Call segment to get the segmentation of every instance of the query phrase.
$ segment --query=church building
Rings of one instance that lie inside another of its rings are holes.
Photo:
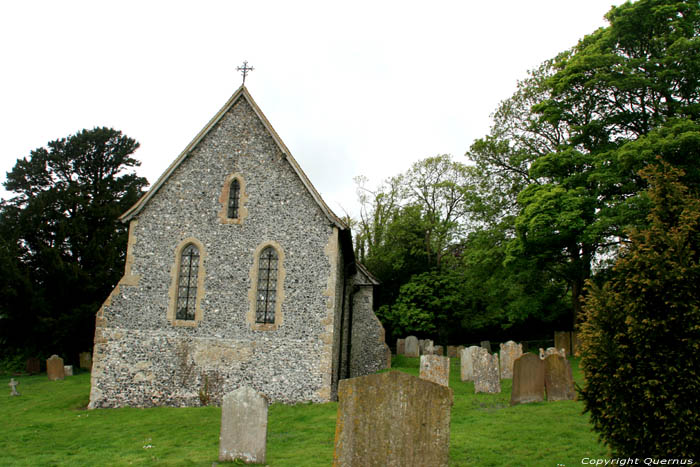
[[[142,198],[120,217],[130,227],[124,275],[97,313],[89,407],[193,406],[219,403],[223,395],[242,386],[250,386],[274,401],[289,403],[308,401],[321,402],[336,399],[338,380],[370,373],[390,366],[390,352],[384,340],[384,330],[373,311],[373,289],[378,283],[354,257],[350,228],[329,209],[245,88],[241,86]]]

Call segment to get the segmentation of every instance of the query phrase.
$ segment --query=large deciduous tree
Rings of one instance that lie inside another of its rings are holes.
[[[14,281],[32,292],[21,297],[11,293],[0,293],[0,306],[7,325],[1,330],[8,347],[15,350],[61,352],[71,358],[80,351],[90,349],[94,328],[94,314],[122,274],[124,265],[127,230],[117,217],[137,200],[148,182],[130,169],[141,164],[130,156],[138,147],[138,143],[113,129],[96,128],[81,131],[69,137],[49,142],[47,146],[31,151],[30,156],[19,160],[7,176],[5,187],[16,195],[2,204],[1,221],[3,232],[7,232],[0,253],[11,261],[9,268]]]

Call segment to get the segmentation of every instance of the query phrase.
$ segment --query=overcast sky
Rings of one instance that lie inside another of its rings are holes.
[[[138,172],[153,183],[242,83],[236,68],[246,59],[254,69],[245,82],[254,99],[330,207],[338,214],[358,212],[353,177],[365,174],[372,186],[428,156],[446,153],[462,158],[472,141],[488,133],[490,117],[499,102],[513,94],[517,81],[543,61],[575,45],[578,39],[607,24],[603,16],[617,0],[450,1],[393,2],[281,1],[37,1],[0,2],[0,182],[19,159],[50,141],[96,126],[112,127],[141,142],[135,157],[143,163]]]

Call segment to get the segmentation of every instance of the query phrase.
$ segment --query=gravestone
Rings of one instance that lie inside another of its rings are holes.
[[[73,376],[73,366],[71,365],[64,365],[64,376]]]
[[[414,336],[408,336],[405,340],[405,355],[408,357],[419,357],[419,352],[418,339]]]
[[[475,393],[483,392],[486,393],[500,393],[501,391],[498,355],[486,352],[478,354],[474,361],[474,369],[473,367]]]
[[[11,396],[18,396],[22,395],[16,390],[16,386],[20,383],[17,381],[13,379],[15,378],[11,378],[9,385],[11,389]]]
[[[445,386],[449,386],[450,358],[436,355],[422,355],[420,358],[420,378]]]
[[[396,354],[399,355],[405,355],[405,339],[397,339]]]
[[[393,467],[416,466],[447,466],[449,455],[450,419],[453,396],[452,389],[401,372],[393,371],[387,373],[375,374],[339,381],[338,408],[333,466],[382,466]]]
[[[422,341],[423,345],[420,350],[422,356],[423,355],[433,355],[434,349],[434,344],[433,340],[427,339],[426,339]]]
[[[485,341],[481,341],[480,347],[481,345],[481,347],[486,349],[488,353],[490,353],[492,352],[491,348],[491,344],[490,341],[486,340]]]
[[[46,362],[47,368],[47,375],[49,380],[61,380],[65,378],[65,372],[63,359],[56,355],[52,355]]]
[[[41,372],[40,365],[40,360],[35,357],[31,357],[26,360],[26,369],[27,373],[31,375],[40,373]]]
[[[447,346],[447,357],[452,358],[459,358],[461,350],[464,349],[464,346]]]
[[[90,352],[83,352],[79,354],[79,367],[82,369],[91,370],[92,366],[92,357]]]
[[[543,348],[539,348],[539,358],[542,360],[544,360],[546,356]]]
[[[433,347],[433,355],[443,356],[443,346],[439,345],[437,345]]]
[[[542,352],[540,352],[540,357],[544,359],[545,358],[550,355],[555,354],[560,355],[565,358],[566,358],[567,354],[565,350],[566,349],[560,348],[560,349],[553,347],[548,347],[544,353],[544,357],[542,357]]]
[[[474,380],[473,376],[474,360],[479,353],[487,353],[486,349],[478,346],[471,346],[461,351],[460,367],[461,369],[461,381]]]
[[[513,370],[513,380],[510,405],[534,402],[540,402],[544,400],[545,384],[545,380],[544,376],[545,370],[544,362],[537,356],[531,353],[526,353],[515,360]]]
[[[576,395],[572,375],[572,370],[569,361],[559,354],[551,354],[544,359],[544,369],[545,387],[548,401],[570,400],[574,400]]]
[[[516,344],[513,340],[500,344],[500,362],[501,378],[508,379],[513,377],[513,364],[516,359],[523,355],[522,346],[521,344]]]
[[[572,337],[570,331],[554,331],[554,347],[557,349],[565,349],[567,355],[572,355]]]
[[[268,414],[268,403],[266,398],[250,387],[242,387],[225,395],[222,400],[220,442],[219,451],[219,461],[226,461],[241,460],[247,463],[265,463],[266,455],[266,445]]]

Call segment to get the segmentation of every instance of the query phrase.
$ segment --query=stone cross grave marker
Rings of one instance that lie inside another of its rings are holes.
[[[484,393],[500,393],[501,391],[498,355],[487,353],[481,353],[474,359],[474,383],[475,393],[483,392]]]
[[[545,372],[544,363],[537,355],[530,353],[526,353],[515,360],[513,371],[513,380],[510,405],[535,402],[540,402],[544,400],[545,385],[544,370]]]
[[[397,355],[405,355],[405,339],[397,339],[396,352]]]
[[[82,369],[91,370],[92,364],[92,357],[90,352],[83,352],[79,354],[79,367]]]
[[[338,393],[338,409],[333,466],[379,466],[386,467],[423,466],[447,466],[449,455],[450,421],[453,393],[451,388],[430,382],[402,372],[392,371],[387,373],[375,374],[340,381]]]
[[[544,361],[544,369],[545,387],[548,401],[573,400],[576,395],[572,375],[572,370],[569,361],[561,355],[555,353],[546,357]]]
[[[420,358],[420,378],[445,386],[449,386],[450,358],[436,355],[422,355]]]
[[[461,373],[461,381],[473,381],[473,374],[474,360],[479,353],[484,352],[486,353],[487,351],[481,347],[477,346],[471,346],[461,351],[460,365]]]
[[[522,346],[511,340],[500,344],[500,360],[501,378],[506,379],[513,378],[513,364],[516,359],[523,355]]]
[[[405,340],[405,355],[409,357],[419,357],[419,348],[418,341],[417,337],[413,336],[408,336]]]
[[[490,341],[486,340],[485,341],[481,341],[480,345],[481,347],[486,349],[488,353],[490,353],[492,352],[491,348],[491,344]]]
[[[65,372],[63,359],[56,355],[52,355],[46,362],[47,366],[47,375],[48,379],[53,381],[58,380],[63,380],[65,377]]]
[[[11,378],[9,385],[11,389],[11,396],[18,396],[22,395],[16,390],[16,386],[20,383],[17,381],[13,379],[15,378]]]
[[[266,398],[250,387],[242,387],[225,395],[222,401],[222,411],[219,453],[219,461],[226,461],[241,460],[246,463],[265,463],[266,457],[266,445],[268,414],[268,402]]]

